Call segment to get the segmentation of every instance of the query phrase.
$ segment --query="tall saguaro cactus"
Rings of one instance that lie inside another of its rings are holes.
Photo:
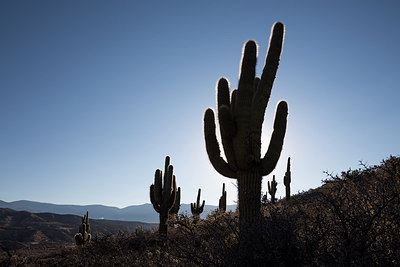
[[[231,178],[237,179],[238,183],[239,199],[240,228],[242,244],[252,242],[247,230],[259,220],[261,204],[261,187],[262,177],[272,172],[276,165],[281,153],[286,129],[288,110],[288,105],[284,100],[278,104],[275,116],[274,127],[269,146],[265,156],[261,158],[261,134],[265,111],[268,103],[279,62],[284,38],[284,25],[278,22],[273,25],[267,56],[261,78],[255,76],[256,72],[257,46],[255,41],[250,40],[245,44],[238,87],[230,96],[228,81],[224,78],[220,79],[217,86],[217,107],[221,138],[226,160],[221,157],[219,145],[216,135],[216,129],[214,111],[210,108],[206,110],[204,117],[204,129],[206,148],[210,161],[215,169],[222,175]]]
[[[225,190],[225,183],[223,183],[222,194],[222,195],[219,200],[219,210],[223,212],[227,211],[226,210],[227,203],[226,198],[227,200],[227,194]]]
[[[162,171],[159,169],[156,170],[155,175],[155,179],[154,183],[150,187],[150,196],[151,202],[156,212],[158,212],[160,220],[159,227],[159,234],[166,237],[167,235],[167,223],[169,211],[173,208],[175,202],[176,192],[176,184],[175,177],[173,174],[173,167],[170,163],[170,159],[168,155],[165,160],[165,167],[164,176],[162,176]]]
[[[270,181],[268,181],[268,191],[271,196],[271,203],[273,203],[273,205],[276,201],[275,194],[276,196],[277,187],[277,183],[275,179],[275,175],[273,175],[273,179],[270,185]]]
[[[79,227],[79,232],[74,236],[76,244],[79,245],[83,245],[91,240],[91,231],[89,222],[88,211],[85,213],[87,214],[82,217],[82,222],[80,226]]]
[[[205,200],[204,199],[201,206],[200,203],[201,190],[199,187],[198,191],[197,200],[195,203],[191,203],[191,212],[193,216],[194,216],[197,220],[202,212],[203,212],[205,204]]]
[[[284,184],[286,188],[286,200],[290,200],[290,189],[291,177],[291,173],[290,169],[291,165],[290,164],[290,158],[289,156],[287,163],[287,169],[284,178]]]

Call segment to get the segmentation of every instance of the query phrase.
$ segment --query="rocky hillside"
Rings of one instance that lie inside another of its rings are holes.
[[[9,209],[0,209],[0,244],[3,248],[10,249],[17,249],[28,246],[38,246],[55,247],[63,245],[74,245],[73,235],[76,233],[81,222],[81,217],[74,215],[61,215],[49,213],[32,213],[24,211],[17,211]],[[132,232],[137,228],[142,226],[144,230],[153,230],[157,225],[153,224],[137,222],[116,221],[106,220],[97,220],[91,219],[90,221],[93,235],[97,234],[114,234],[119,231]]]

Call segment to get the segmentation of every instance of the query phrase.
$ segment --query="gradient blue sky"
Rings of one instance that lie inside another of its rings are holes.
[[[292,157],[292,192],[296,192],[320,186],[324,170],[336,173],[358,166],[359,159],[374,165],[390,155],[399,155],[400,79],[400,1],[300,1],[208,1],[183,1],[0,1],[0,200],[11,201],[24,199],[62,204],[101,204],[121,207],[149,202],[149,188],[157,168],[163,168],[165,155],[170,155],[184,203],[195,202],[198,187],[202,187],[202,196],[208,204],[217,204],[223,181],[227,187],[229,204],[237,199],[235,181],[221,176],[214,170],[208,160],[203,139],[203,113],[207,107],[215,107],[215,84],[221,76],[227,77],[233,87],[237,85],[242,46],[247,39],[255,39],[259,45],[259,57],[257,73],[261,74],[271,27],[276,20],[286,24],[286,35],[281,62],[266,114],[263,131],[263,152],[268,146],[276,104],[283,98],[289,102],[288,128],[282,155],[274,174],[278,175],[278,196],[284,195],[283,177],[288,156]],[[266,188],[267,177],[263,178],[263,192]]]

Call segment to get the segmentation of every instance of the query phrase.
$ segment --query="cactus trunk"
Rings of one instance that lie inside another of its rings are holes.
[[[163,212],[162,211],[159,215],[159,234],[162,236],[167,236],[168,227],[167,223],[168,219],[168,211],[167,213]]]
[[[253,170],[242,172],[238,171],[238,181],[239,203],[240,225],[240,232],[243,233],[244,232],[256,223],[258,223],[261,215],[260,211],[261,205],[261,183],[262,179],[261,172],[257,168],[251,169]]]
[[[286,188],[286,200],[290,200],[290,196],[291,192],[290,193],[290,188],[288,185]]]

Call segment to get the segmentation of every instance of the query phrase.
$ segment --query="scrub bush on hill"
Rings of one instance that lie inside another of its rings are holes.
[[[263,206],[260,220],[251,227],[256,227],[261,236],[257,245],[263,253],[255,255],[254,262],[261,266],[327,266],[400,266],[400,260],[400,187],[400,157],[390,157],[380,165],[368,167],[364,165],[359,169],[346,171],[339,176],[330,176],[320,188],[291,196],[290,201],[281,200],[272,205],[268,202]],[[241,258],[239,240],[239,214],[235,212],[221,212],[215,211],[206,218],[195,223],[191,217],[181,214],[168,220],[169,228],[167,243],[156,233],[137,231],[131,234],[121,233],[116,236],[95,236],[87,246],[54,250],[47,249],[32,251],[27,250],[0,254],[0,262],[15,265],[44,264],[78,266],[87,265],[188,266],[235,266],[247,264],[246,259]]]

